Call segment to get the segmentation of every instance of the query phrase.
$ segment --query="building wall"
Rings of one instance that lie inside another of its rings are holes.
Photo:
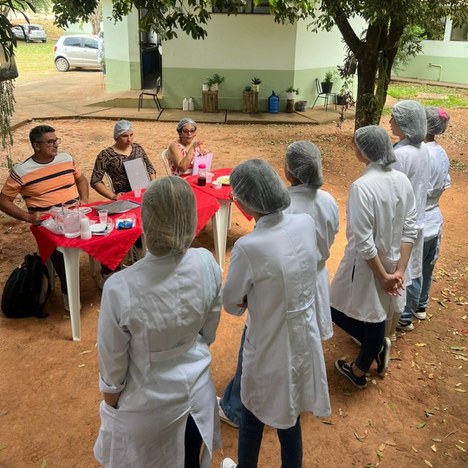
[[[251,84],[252,77],[259,77],[262,81],[259,94],[259,111],[267,110],[267,101],[273,90],[280,96],[280,107],[284,109],[286,102],[285,89],[290,85],[300,90],[300,94],[295,98],[310,101],[315,95],[314,78],[322,78],[327,70],[341,63],[344,54],[339,32],[335,30],[329,33],[322,32],[315,34],[307,30],[307,22],[303,21],[293,25],[284,25],[276,24],[270,15],[240,15],[236,17],[219,14],[213,16],[207,27],[208,35],[206,39],[196,41],[181,31],[177,39],[163,43],[163,83],[164,105],[169,108],[181,107],[183,97],[193,97],[197,109],[202,108],[202,84],[207,77],[217,73],[225,78],[219,89],[219,107],[225,109],[242,110],[242,93],[245,86]]]
[[[423,48],[422,53],[411,59],[409,63],[401,70],[394,70],[396,76],[403,77],[463,84],[468,84],[468,40],[462,41],[454,41],[450,40],[452,28],[452,23],[447,21],[444,39],[443,41],[423,41]]]
[[[114,23],[114,21],[109,19],[112,12],[112,0],[104,0],[102,5],[103,9],[103,25],[105,45],[106,89],[109,92],[115,92],[141,88],[141,78],[138,19],[138,13],[135,9],[121,22]]]

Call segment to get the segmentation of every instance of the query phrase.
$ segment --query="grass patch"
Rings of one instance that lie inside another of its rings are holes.
[[[459,107],[468,107],[468,90],[460,88],[451,88],[412,83],[400,83],[392,82],[388,89],[388,94],[396,99],[413,99],[418,101],[422,104],[448,108]]]

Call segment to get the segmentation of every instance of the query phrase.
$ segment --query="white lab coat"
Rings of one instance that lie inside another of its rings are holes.
[[[241,402],[262,422],[276,428],[285,429],[293,426],[301,412],[310,411],[319,416],[329,416],[330,408],[326,372],[319,330],[315,314],[317,250],[315,246],[315,223],[308,214],[284,214],[280,212],[264,216],[259,219],[253,232],[239,239],[233,247],[228,275],[223,292],[223,303],[227,312],[239,316],[246,310],[238,306],[247,295],[248,307],[248,323],[244,348],[241,387]]]
[[[362,176],[355,181],[350,188],[347,206],[347,244],[343,258],[331,283],[331,305],[348,316],[364,322],[378,323],[390,318],[393,313],[402,311],[405,301],[405,295],[396,298],[386,294],[374,276],[366,261],[378,255],[386,271],[390,273],[394,272],[400,256],[400,247],[402,242],[413,243],[417,233],[415,228],[416,216],[415,201],[412,188],[406,176],[389,168],[385,169],[371,162],[366,168]]]
[[[209,345],[214,341],[219,319],[221,303],[221,277],[220,270],[211,253],[204,249],[189,249],[184,255],[157,257],[148,252],[142,260],[109,278],[104,287],[98,329],[98,341],[100,380],[100,391],[110,393],[121,392],[117,410],[102,402],[100,407],[101,427],[94,451],[96,458],[106,467],[118,468],[125,467],[151,468],[184,467],[184,436],[188,414],[192,416],[202,436],[205,447],[202,466],[209,468],[213,450],[220,446],[219,423],[215,390],[209,369],[211,360]]]
[[[414,146],[409,143],[407,139],[400,141],[394,146],[394,150],[397,161],[392,165],[394,169],[404,173],[409,179],[413,189],[415,199],[417,215],[416,222],[416,228],[418,232],[417,238],[413,246],[410,260],[407,272],[408,279],[414,279],[419,278],[422,274],[423,252],[424,240],[423,231],[424,225],[427,193],[429,188],[430,170],[430,166],[429,153],[425,143],[422,143],[418,146]]]
[[[288,213],[305,213],[311,215],[315,222],[318,252],[317,275],[317,286],[316,307],[318,323],[322,340],[330,339],[333,335],[333,328],[330,310],[329,274],[326,265],[326,261],[330,255],[330,248],[333,243],[339,227],[338,207],[332,195],[325,191],[320,189],[315,189],[305,184],[294,186],[288,188],[291,199],[290,207],[283,212]]]
[[[436,141],[425,144],[429,152],[430,164],[430,179],[425,211],[424,240],[427,241],[439,236],[442,230],[443,220],[439,204],[439,200],[444,190],[450,187],[451,181],[449,173],[450,163],[446,152]]]

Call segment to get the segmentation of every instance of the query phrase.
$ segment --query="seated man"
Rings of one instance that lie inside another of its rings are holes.
[[[19,220],[34,224],[41,224],[40,219],[43,213],[55,206],[72,206],[82,202],[87,204],[89,194],[88,183],[72,156],[66,153],[58,153],[60,139],[56,137],[55,129],[47,125],[41,125],[33,128],[28,136],[35,153],[23,162],[16,165],[10,173],[0,193],[0,210]],[[60,279],[65,309],[69,311],[67,289],[63,257],[60,252],[56,251],[50,257]],[[17,206],[14,201],[18,195],[22,195],[27,207],[27,211]]]

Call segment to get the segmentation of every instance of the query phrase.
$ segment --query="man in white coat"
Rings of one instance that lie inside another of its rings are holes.
[[[411,182],[415,197],[417,216],[416,221],[417,237],[413,245],[407,278],[411,283],[407,285],[406,294],[406,303],[396,326],[398,330],[408,332],[414,330],[413,315],[416,311],[420,295],[422,280],[422,262],[424,238],[423,230],[424,226],[426,201],[430,175],[429,154],[424,142],[427,127],[424,107],[416,101],[410,100],[405,100],[397,103],[392,110],[392,116],[390,121],[392,133],[400,139],[394,147],[396,159],[393,168],[405,174]]]
[[[379,126],[366,126],[355,131],[356,157],[366,166],[363,175],[354,182],[350,188],[347,206],[347,243],[345,253],[331,284],[331,301],[333,322],[361,343],[360,351],[354,361],[348,362],[341,360],[335,361],[336,369],[360,389],[368,385],[365,376],[376,359],[378,376],[385,376],[389,361],[391,343],[389,338],[384,338],[386,320],[391,318],[392,314],[399,312],[404,302],[404,296],[399,296],[404,286],[404,275],[416,235],[415,222],[416,216],[414,195],[408,177],[390,167],[395,158],[390,139],[386,131]]]
[[[205,249],[188,248],[194,237],[197,219],[193,191],[185,181],[178,177],[164,177],[153,182],[145,192],[142,208],[142,219],[148,250],[145,257],[128,268],[112,275],[104,285],[98,326],[99,386],[104,398],[100,406],[101,426],[94,450],[97,460],[106,468],[132,467],[137,468],[210,468],[213,450],[220,446],[219,422],[214,385],[210,372],[211,355],[208,346],[214,341],[221,308],[221,274],[212,254]],[[205,447],[201,456],[202,442]]]
[[[308,214],[285,214],[281,212],[290,205],[290,197],[286,188],[271,166],[263,160],[254,159],[241,164],[232,171],[230,180],[234,197],[245,212],[254,216],[256,223],[254,231],[238,240],[233,248],[229,270],[223,293],[223,304],[228,314],[241,315],[248,309],[247,327],[244,347],[241,386],[242,405],[238,452],[239,468],[253,468],[257,466],[262,436],[265,423],[276,428],[281,445],[281,463],[284,468],[302,467],[302,445],[300,413],[312,412],[319,416],[330,415],[330,406],[325,366],[315,307],[317,250],[315,244],[315,223]],[[224,459],[221,466],[227,468],[237,466],[232,459]]]

